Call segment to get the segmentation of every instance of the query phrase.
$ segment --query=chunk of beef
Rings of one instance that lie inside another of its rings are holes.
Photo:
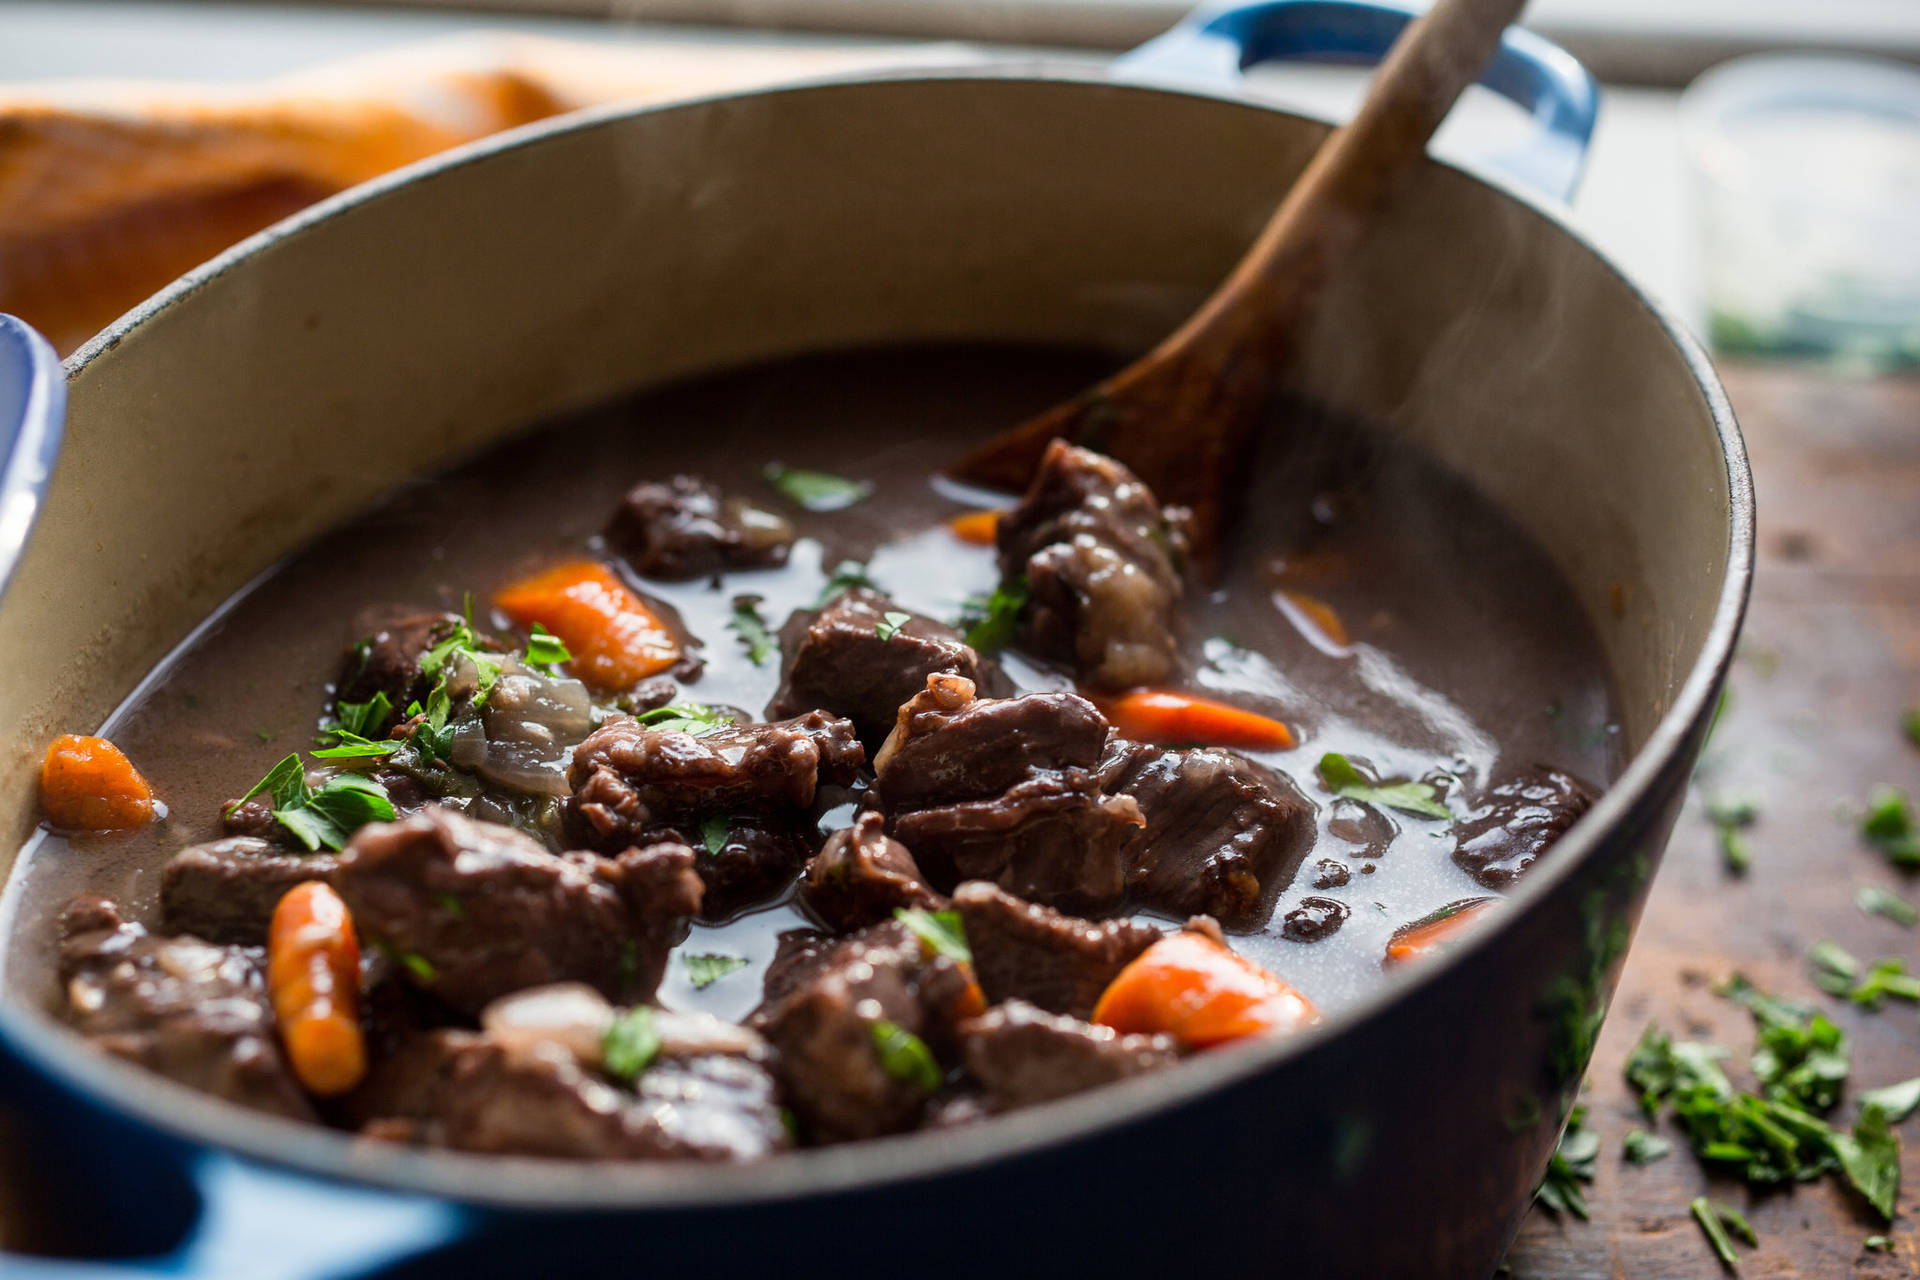
[[[645,482],[629,490],[607,527],[607,537],[642,576],[665,580],[680,580],[716,574],[727,570],[777,567],[785,563],[795,533],[786,519],[756,507],[739,498],[726,498],[716,487],[695,477],[679,474],[666,483]]]
[[[1342,901],[1321,896],[1308,896],[1301,899],[1298,905],[1283,917],[1282,934],[1291,941],[1309,943],[1320,941],[1335,934],[1350,915],[1350,908]]]
[[[163,869],[160,894],[162,917],[170,933],[189,933],[217,943],[265,944],[271,916],[281,897],[294,886],[312,879],[331,883],[338,860],[331,853],[297,854],[261,838],[237,836],[189,847],[176,854]]]
[[[800,894],[810,913],[837,932],[847,932],[891,918],[897,908],[939,909],[946,901],[926,885],[909,849],[885,835],[883,817],[874,811],[859,813],[851,827],[835,832],[808,865]]]
[[[1022,636],[1035,654],[1072,664],[1086,682],[1115,689],[1165,681],[1175,668],[1177,611],[1183,590],[1177,559],[1184,547],[1178,521],[1127,468],[1113,460],[1057,439],[1048,449],[1027,493],[998,523],[999,566],[1004,584],[1025,581],[1029,600],[1021,616]]]
[[[1594,793],[1581,782],[1561,771],[1540,766],[1490,787],[1480,805],[1455,824],[1456,844],[1452,859],[1481,885],[1499,889],[1513,883],[1539,859],[1594,802]]]
[[[953,899],[971,951],[975,973],[987,1000],[995,1004],[1017,998],[1052,1013],[1089,1018],[1101,994],[1121,970],[1162,935],[1160,930],[1120,918],[1097,924],[1024,901],[986,882],[969,882],[957,887]]]
[[[688,830],[682,838],[696,850],[696,869],[705,887],[700,916],[705,921],[722,921],[777,897],[793,883],[817,845],[810,825],[744,816],[716,821],[712,830]]]
[[[405,962],[413,979],[451,1007],[473,1012],[498,995],[566,979],[583,981],[615,997],[648,998],[659,982],[669,953],[700,904],[701,885],[690,849],[672,842],[631,849],[612,860],[585,853],[554,855],[518,831],[434,807],[403,821],[363,826],[341,855],[333,883],[350,909],[365,942],[391,950]]]
[[[1108,759],[1105,774],[1108,790],[1135,799],[1146,824],[1133,837],[1127,849],[1129,890],[1144,903],[1176,915],[1207,914],[1237,928],[1254,927],[1271,914],[1275,896],[1289,884],[1315,840],[1313,808],[1284,778],[1233,752],[1215,748],[1169,750],[1117,741]]]
[[[935,1054],[951,1058],[958,1020],[980,1009],[978,990],[965,968],[943,955],[931,955],[914,934],[898,921],[887,921],[835,941],[803,933],[786,934],[766,980],[766,999],[748,1023],[764,1034],[777,1052],[777,1072],[802,1130],[817,1142],[844,1141],[900,1132],[918,1125],[931,1093],[905,1071],[889,1070],[877,1037],[882,1021],[918,1037]]]
[[[824,710],[852,721],[861,740],[870,750],[877,748],[893,728],[899,707],[925,688],[928,675],[951,674],[981,683],[984,663],[950,626],[900,610],[890,599],[871,589],[857,588],[844,593],[818,612],[796,614],[782,631],[782,647],[787,656],[783,682],[766,712],[769,719],[793,716],[809,710]],[[896,626],[886,618],[890,612],[905,619]]]
[[[749,1056],[728,1054],[658,1057],[628,1088],[583,1064],[561,1044],[506,1045],[483,1033],[441,1031],[423,1035],[379,1066],[353,1102],[372,1132],[468,1152],[598,1160],[676,1159],[747,1162],[787,1148],[791,1143],[781,1119],[777,1086],[764,1064]]]
[[[287,835],[273,812],[273,803],[268,796],[256,796],[243,801],[231,801],[222,807],[221,820],[222,830],[230,837],[250,837],[265,843],[288,844]]]
[[[819,786],[852,784],[866,756],[849,722],[817,711],[770,724],[732,724],[697,735],[676,730],[650,728],[630,719],[611,720],[586,738],[575,750],[568,777],[574,792],[569,802],[570,820],[579,837],[596,850],[618,850],[650,829],[715,815],[798,815],[812,805]]]
[[[902,707],[895,730],[879,753],[874,796],[888,817],[891,833],[911,849],[935,886],[950,886],[964,879],[988,879],[1025,898],[1076,911],[1099,911],[1117,903],[1125,888],[1124,848],[1142,819],[1132,798],[1103,793],[1097,771],[1109,727],[1091,703],[1071,693],[1034,693],[1008,699],[975,699],[970,681],[935,675],[924,692]]]
[[[371,611],[361,619],[361,640],[346,652],[336,687],[336,701],[358,703],[368,701],[378,693],[385,693],[397,713],[412,701],[424,698],[429,690],[420,670],[422,657],[464,622],[459,615],[442,611],[429,611],[394,605]]]
[[[312,1119],[311,1108],[291,1075],[276,1040],[274,1015],[265,990],[262,953],[257,949],[213,945],[191,936],[161,937],[123,919],[114,904],[99,898],[80,898],[68,906],[61,920],[60,968],[67,1020],[101,1049],[194,1088],[264,1112]]]
[[[1110,1028],[1049,1012],[1017,999],[998,1005],[960,1027],[968,1071],[986,1087],[990,1104],[1002,1110],[1037,1104],[1172,1065],[1180,1057],[1173,1038],[1165,1035],[1122,1034]]]

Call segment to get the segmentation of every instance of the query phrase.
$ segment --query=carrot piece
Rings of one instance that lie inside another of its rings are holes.
[[[1307,619],[1311,626],[1333,645],[1344,648],[1350,644],[1349,634],[1340,616],[1329,604],[1317,597],[1302,591],[1284,590],[1280,593]]]
[[[46,819],[53,827],[73,831],[127,831],[144,825],[157,814],[151,787],[121,750],[106,738],[63,734],[50,744],[43,761],[40,779],[41,806]]]
[[[1392,967],[1438,954],[1447,949],[1484,916],[1487,910],[1498,905],[1503,900],[1492,896],[1454,902],[1400,928],[1391,936],[1383,961],[1384,967]]]
[[[1202,932],[1187,929],[1160,939],[1124,968],[1109,985],[1094,1008],[1093,1021],[1122,1032],[1169,1033],[1189,1048],[1205,1048],[1250,1035],[1289,1033],[1317,1023],[1320,1015],[1314,1005],[1294,987]]]
[[[1166,745],[1199,743],[1209,745],[1279,750],[1294,746],[1294,738],[1288,727],[1279,721],[1214,700],[1176,691],[1140,688],[1109,698],[1097,699],[1099,707],[1124,737]]]
[[[665,623],[639,597],[606,567],[591,560],[566,563],[508,587],[497,596],[495,604],[519,626],[541,625],[560,639],[572,654],[571,669],[585,683],[602,692],[618,692],[670,667],[680,658],[680,646]]]
[[[1000,514],[997,510],[980,510],[959,515],[949,521],[949,529],[961,541],[978,545],[995,545]]]
[[[268,985],[282,1042],[295,1075],[310,1092],[322,1097],[339,1095],[357,1086],[367,1071],[366,1049],[359,1019],[359,949],[351,915],[340,897],[322,881],[309,881],[296,886],[281,897],[271,920],[268,944]]]

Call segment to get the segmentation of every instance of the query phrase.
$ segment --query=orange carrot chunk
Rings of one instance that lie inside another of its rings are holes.
[[[581,680],[600,692],[618,692],[671,667],[680,658],[680,646],[665,623],[629,588],[606,567],[592,560],[567,563],[507,587],[496,599],[496,605],[521,628],[539,624],[560,639],[572,654],[571,670]]]
[[[958,539],[971,544],[992,546],[995,542],[1000,513],[994,510],[983,510],[966,513],[949,520],[949,528]]]
[[[155,817],[156,807],[151,787],[120,749],[105,738],[62,734],[49,747],[43,761],[40,779],[41,803],[46,820],[54,827],[72,831],[127,831],[144,825]]]
[[[1395,931],[1389,941],[1383,961],[1384,966],[1391,967],[1442,953],[1503,900],[1495,897],[1484,897],[1451,903]]]
[[[1123,969],[1103,993],[1094,1010],[1093,1021],[1122,1032],[1169,1033],[1188,1048],[1202,1049],[1251,1035],[1290,1033],[1319,1022],[1318,1011],[1302,992],[1203,933],[1185,929],[1159,940]]]
[[[1279,721],[1214,700],[1170,690],[1138,689],[1114,697],[1098,699],[1099,707],[1124,737],[1165,745],[1200,744],[1267,750],[1288,749],[1295,743],[1291,731]]]
[[[1281,593],[1330,644],[1343,648],[1350,644],[1350,636],[1339,614],[1323,600],[1308,593],[1294,590],[1285,590]]]
[[[366,1074],[367,1058],[359,1016],[359,950],[352,918],[341,898],[323,882],[311,881],[296,886],[281,897],[271,920],[268,944],[268,986],[285,1052],[296,1077],[311,1092],[322,1097],[336,1096],[354,1088]]]

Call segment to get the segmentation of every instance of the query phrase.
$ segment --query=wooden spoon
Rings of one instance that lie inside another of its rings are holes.
[[[1050,441],[1061,437],[1118,458],[1132,468],[1163,502],[1191,507],[1195,560],[1210,569],[1228,516],[1242,490],[1248,446],[1271,404],[1286,342],[1316,301],[1328,276],[1424,159],[1427,142],[1460,94],[1477,78],[1526,0],[1437,0],[1429,11],[1409,24],[1388,53],[1355,117],[1327,138],[1233,273],[1179,329],[1144,356],[1097,386],[995,438],[949,469],[960,480],[1008,490],[1024,489]]]

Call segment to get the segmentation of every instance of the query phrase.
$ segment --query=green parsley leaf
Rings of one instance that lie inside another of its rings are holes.
[[[1750,796],[1722,793],[1717,793],[1708,797],[1706,804],[1707,817],[1715,826],[1725,865],[1734,874],[1744,874],[1751,866],[1751,847],[1743,831],[1757,821],[1760,811],[1757,800]]]
[[[972,957],[959,913],[953,910],[929,911],[918,908],[896,908],[893,915],[916,935],[927,949],[934,953],[962,963],[971,963]]]
[[[1900,1181],[1899,1140],[1891,1131],[1887,1113],[1877,1106],[1867,1105],[1851,1133],[1835,1133],[1832,1140],[1834,1151],[1849,1181],[1887,1221],[1892,1219]]]
[[[1920,1107],[1920,1076],[1899,1083],[1864,1092],[1859,1100],[1863,1108],[1872,1107],[1881,1110],[1886,1116],[1889,1123],[1900,1123]]]
[[[876,635],[883,641],[890,640],[907,623],[913,618],[911,614],[899,611],[888,611],[883,614],[882,620],[876,625]]]
[[[265,793],[271,798],[275,807],[291,807],[304,803],[309,794],[303,767],[297,751],[280,760],[266,775],[229,807],[228,812],[256,796]]]
[[[641,1005],[617,1016],[604,1033],[602,1044],[603,1066],[608,1075],[625,1083],[630,1083],[639,1076],[659,1053],[663,1044],[663,1038],[655,1023],[654,1012],[650,1006]]]
[[[778,462],[768,463],[763,472],[764,478],[789,501],[810,512],[833,512],[855,505],[870,496],[874,487],[871,482],[853,480],[826,472],[788,467]]]
[[[1586,1109],[1583,1105],[1572,1108],[1565,1130],[1550,1161],[1544,1178],[1536,1193],[1539,1202],[1553,1212],[1571,1212],[1585,1221],[1591,1216],[1579,1184],[1593,1181],[1600,1142],[1599,1134],[1585,1125]]]
[[[1902,722],[1904,732],[1910,743],[1916,747],[1920,747],[1920,706],[1907,710],[1904,714]]]
[[[731,619],[726,625],[729,630],[733,631],[747,651],[748,660],[756,667],[763,666],[769,658],[779,653],[779,646],[758,610],[762,598],[756,595],[734,596]]]
[[[394,709],[390,699],[384,691],[379,691],[366,701],[357,703],[345,702],[335,703],[335,721],[322,731],[368,739],[375,738],[390,725]]]
[[[1821,940],[1809,948],[1808,957],[1812,967],[1811,977],[1815,985],[1829,994],[1843,997],[1850,994],[1860,973],[1860,963],[1849,953],[1830,940]]]
[[[533,625],[525,650],[525,661],[530,665],[550,667],[571,661],[572,656],[566,644],[536,621]]]
[[[817,601],[818,605],[823,606],[848,591],[861,588],[877,590],[877,585],[868,574],[866,566],[860,562],[849,560],[839,563],[829,576]]]
[[[1877,849],[1895,865],[1905,867],[1920,867],[1920,835],[1906,793],[1898,788],[1882,785],[1873,788],[1869,795],[1867,810],[1861,825],[1862,835],[1871,846]]]
[[[1436,789],[1430,784],[1413,781],[1382,785],[1373,783],[1343,755],[1329,752],[1323,755],[1317,768],[1326,787],[1336,795],[1380,807],[1391,808],[1419,816],[1449,820],[1453,818],[1452,812],[1438,801]]]
[[[346,758],[382,758],[404,749],[408,743],[393,739],[370,740],[355,733],[343,729],[334,731],[336,745],[311,751],[313,757],[319,759]]]
[[[1888,997],[1910,1002],[1920,1002],[1920,978],[1907,974],[1904,959],[1888,958],[1875,962],[1863,977],[1860,984],[1846,994],[1853,1003],[1877,1011]]]
[[[394,820],[395,811],[385,787],[375,780],[351,773],[334,775],[299,803],[274,808],[274,817],[311,852],[323,847],[333,850],[340,850],[359,828],[371,822]]]
[[[397,953],[397,960],[420,982],[430,984],[438,978],[437,968],[423,955],[413,950]]]
[[[717,857],[724,848],[732,830],[731,820],[724,816],[710,816],[701,823],[701,834],[702,842],[709,855]]]
[[[1858,888],[1855,898],[1857,906],[1863,913],[1880,916],[1901,926],[1911,928],[1920,922],[1920,909],[1904,898],[1880,886],[1869,885]]]
[[[684,954],[683,960],[695,989],[703,989],[731,973],[748,965],[748,960],[737,955],[716,954]]]
[[[958,624],[968,645],[983,653],[997,652],[1011,646],[1017,638],[1019,617],[1030,601],[1030,590],[1025,577],[1020,577],[997,587],[986,597],[974,596],[966,601]]]
[[[944,1075],[931,1051],[922,1039],[894,1022],[880,1019],[869,1024],[875,1050],[884,1071],[893,1078],[914,1086],[930,1094],[940,1087]]]
[[[1868,1236],[1862,1241],[1862,1247],[1867,1250],[1889,1252],[1893,1249],[1893,1243],[1888,1236],[1876,1234]]]
[[[735,722],[733,717],[704,704],[690,703],[672,703],[635,716],[638,723],[657,730],[685,732],[697,737]]]
[[[1705,1196],[1693,1198],[1689,1205],[1690,1211],[1706,1235],[1715,1254],[1726,1267],[1737,1269],[1739,1259],[1723,1224],[1721,1207],[1714,1205]]]
[[[1665,1157],[1671,1152],[1672,1146],[1670,1140],[1637,1127],[1630,1127],[1623,1136],[1622,1145],[1623,1156],[1629,1161],[1637,1165],[1646,1165]]]

